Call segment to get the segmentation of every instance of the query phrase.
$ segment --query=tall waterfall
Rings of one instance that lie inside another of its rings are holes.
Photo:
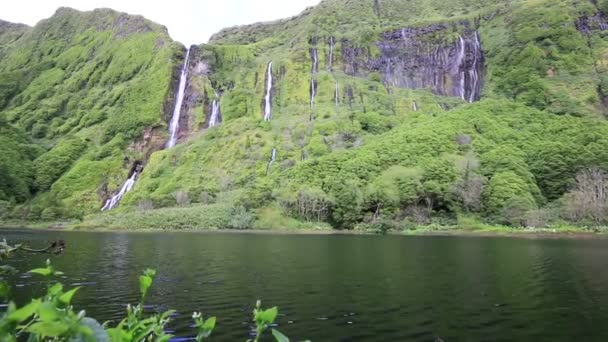
[[[265,100],[264,117],[264,121],[270,121],[272,117],[272,103],[271,92],[273,84],[272,73],[272,62],[269,62],[267,69],[267,78],[266,91]]]
[[[316,94],[316,87],[315,76],[318,70],[318,53],[317,49],[313,47],[313,48],[310,49],[310,53],[312,61],[311,75],[310,92],[310,106],[311,110],[314,109],[315,100]]]
[[[415,112],[419,110],[418,109],[417,103],[418,102],[414,101],[412,103],[413,112],[414,110]]]
[[[316,48],[311,48],[310,51],[312,62],[312,68],[311,72],[312,74],[316,74],[318,70],[318,52]]]
[[[215,91],[215,98],[212,103],[212,112],[209,121],[208,127],[212,127],[216,126],[220,124],[222,119],[221,117],[220,104],[220,98],[219,94]]]
[[[180,81],[174,109],[172,117],[170,123],[169,128],[170,134],[170,138],[166,145],[166,149],[175,146],[178,138],[179,128],[179,122],[181,114],[181,110],[187,82],[188,70],[188,65],[189,59],[190,49],[188,49],[186,55],[182,68],[180,77]]]
[[[138,175],[137,168],[133,173],[122,186],[120,191],[116,195],[111,198],[107,200],[104,206],[101,210],[104,211],[111,210],[117,206],[124,195],[131,190],[135,183]]]
[[[465,91],[466,93],[465,85],[465,81],[464,72],[461,67],[465,58],[465,42],[461,34],[458,39],[457,48],[457,54],[454,65],[454,71],[453,69],[454,74],[458,73],[459,77],[458,88],[457,92],[461,98],[461,99],[465,100]]]
[[[270,168],[276,160],[277,153],[277,149],[275,148],[273,148],[271,154],[271,158],[267,166],[267,174],[269,173],[270,169]]]
[[[316,94],[316,84],[314,78],[311,78],[310,91],[310,108],[313,109],[314,109],[315,98]]]
[[[479,80],[478,65],[480,59],[481,59],[478,52],[481,51],[479,36],[479,34],[476,30],[474,34],[473,45],[473,52],[474,56],[473,58],[472,67],[468,71],[471,84],[471,89],[470,94],[468,98],[468,102],[473,103],[476,99],[476,94],[478,94],[480,90]]]
[[[337,80],[335,82],[335,103],[336,107],[339,107],[339,84]]]

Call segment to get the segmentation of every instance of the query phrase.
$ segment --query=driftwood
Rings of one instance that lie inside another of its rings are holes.
[[[46,247],[37,249],[28,247],[21,244],[19,244],[12,246],[7,243],[6,239],[3,239],[0,243],[0,260],[7,258],[10,254],[14,252],[21,251],[29,253],[46,253],[58,255],[63,253],[65,251],[66,245],[64,240],[58,240],[48,241],[48,245]]]

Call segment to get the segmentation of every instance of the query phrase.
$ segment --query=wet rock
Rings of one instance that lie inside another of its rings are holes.
[[[342,60],[345,73],[354,76],[366,77],[373,72],[379,73],[386,86],[416,89],[429,89],[437,95],[456,96],[470,102],[479,100],[483,82],[484,66],[484,56],[478,32],[468,28],[468,23],[461,23],[462,33],[452,41],[447,42],[436,37],[450,36],[450,26],[443,24],[437,24],[424,27],[406,28],[385,32],[375,44],[379,51],[378,56],[372,56],[369,48],[356,46],[347,40],[342,40]]]

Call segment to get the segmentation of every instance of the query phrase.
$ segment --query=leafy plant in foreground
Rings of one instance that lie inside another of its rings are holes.
[[[174,336],[167,333],[166,327],[175,311],[171,310],[149,316],[144,313],[144,303],[157,272],[147,268],[139,278],[140,300],[137,305],[127,305],[127,316],[114,327],[108,328],[107,322],[102,325],[93,318],[87,317],[84,310],[76,312],[70,302],[80,287],[65,290],[62,284],[53,280],[54,277],[63,275],[63,272],[56,270],[48,259],[45,267],[33,269],[30,273],[45,277],[48,282],[47,293],[42,297],[32,299],[26,306],[19,307],[10,301],[5,312],[0,315],[0,342],[15,342],[25,339],[29,342],[151,342],[168,342]],[[253,320],[256,325],[256,338],[251,342],[258,342],[263,334],[274,322],[278,314],[277,306],[266,310],[261,309],[261,302],[257,301],[253,314]],[[194,312],[192,317],[196,331],[195,341],[200,342],[210,337],[216,325],[216,317],[210,317],[205,320],[200,312]],[[0,246],[0,258],[8,258],[11,252],[21,249],[8,245],[5,240]],[[272,328],[272,334],[277,342],[289,342],[289,338],[277,330]],[[0,297],[7,298],[9,293],[7,283],[0,281]]]

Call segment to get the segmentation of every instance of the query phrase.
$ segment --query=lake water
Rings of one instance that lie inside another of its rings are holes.
[[[11,243],[25,242],[34,247],[44,245],[48,239],[64,239],[68,247],[65,255],[51,257],[55,266],[66,273],[64,284],[83,287],[75,299],[75,307],[102,321],[122,318],[126,304],[138,302],[137,277],[145,267],[157,268],[158,275],[149,297],[150,308],[159,310],[173,308],[180,312],[171,326],[178,336],[189,336],[190,313],[195,310],[218,317],[218,325],[211,341],[245,341],[252,328],[250,320],[252,307],[258,297],[266,307],[280,306],[279,329],[295,340],[311,339],[315,341],[433,341],[438,337],[447,341],[608,341],[608,240],[486,238],[466,237],[335,236],[198,233],[117,233],[0,231]],[[40,294],[44,285],[39,278],[21,274],[12,279],[17,300],[21,302],[33,294]],[[14,258],[9,263],[23,271],[43,265],[47,254]]]

